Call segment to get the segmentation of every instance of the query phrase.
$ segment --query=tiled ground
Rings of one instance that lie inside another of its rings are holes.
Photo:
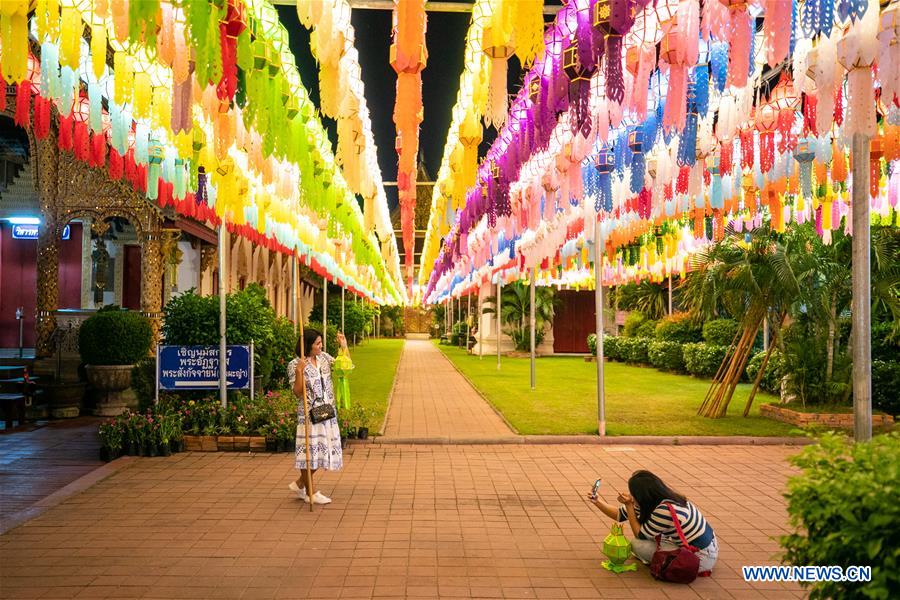
[[[514,437],[513,433],[505,423],[456,370],[453,366],[430,341],[407,340],[399,364],[390,408],[385,428],[385,436],[391,438],[414,439],[441,439],[472,440],[492,438]]]
[[[372,445],[350,449],[343,472],[324,474],[320,485],[335,501],[310,513],[284,486],[295,476],[290,455],[182,454],[167,458],[143,459],[0,537],[0,598],[142,597],[147,598],[450,598],[786,598],[803,596],[798,588],[781,584],[746,585],[738,575],[741,564],[771,564],[779,546],[772,538],[785,530],[786,514],[780,493],[790,469],[784,459],[796,449],[768,447],[513,445]],[[635,468],[650,467],[701,507],[718,533],[722,555],[713,576],[688,586],[655,583],[646,570],[614,576],[601,568],[600,544],[609,522],[582,499],[595,477],[604,477],[603,496],[613,498]]]
[[[99,459],[99,440],[96,434],[98,426],[102,419],[94,417],[80,417],[75,419],[51,421],[45,426],[36,426],[32,424],[0,433],[0,520],[29,506],[104,464]]]

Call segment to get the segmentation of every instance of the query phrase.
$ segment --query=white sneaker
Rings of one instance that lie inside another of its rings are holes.
[[[328,504],[332,502],[330,498],[326,496],[319,491],[316,491],[313,496],[313,502],[316,504]]]
[[[300,488],[294,480],[287,487],[296,494],[298,498],[308,503],[310,502],[309,497],[305,488]]]

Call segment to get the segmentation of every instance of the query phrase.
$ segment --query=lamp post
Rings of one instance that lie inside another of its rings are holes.
[[[219,354],[219,382],[220,402],[223,409],[227,404],[227,395],[226,322],[226,257],[225,251],[227,240],[227,233],[223,217],[218,230],[218,260],[219,266],[218,270],[219,304],[219,331],[220,335]]]
[[[594,266],[595,288],[595,309],[596,343],[597,355],[596,359],[597,365],[597,391],[598,413],[598,432],[601,437],[606,435],[605,428],[605,390],[604,367],[603,332],[603,302],[601,257],[599,249],[600,235],[600,221],[596,218],[594,237]]]

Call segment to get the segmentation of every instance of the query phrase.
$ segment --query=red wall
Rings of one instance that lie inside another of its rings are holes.
[[[18,322],[15,317],[17,307],[24,307],[24,346],[32,348],[35,342],[37,240],[12,239],[12,224],[4,222],[0,226],[0,347],[17,348],[19,343]],[[70,240],[61,240],[59,256],[59,308],[79,308],[81,289],[81,224],[70,224]]]

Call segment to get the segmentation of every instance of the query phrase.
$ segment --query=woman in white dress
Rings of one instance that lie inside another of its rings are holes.
[[[297,341],[297,357],[289,363],[287,370],[289,381],[294,393],[299,400],[295,466],[300,474],[297,480],[289,484],[289,489],[307,503],[311,501],[316,504],[328,504],[332,499],[315,490],[310,500],[306,487],[314,489],[311,482],[307,487],[307,463],[305,425],[309,409],[321,403],[336,405],[332,377],[332,368],[335,358],[323,351],[322,335],[316,330],[306,328],[302,339]],[[319,469],[332,471],[342,469],[342,451],[340,434],[337,417],[318,423],[310,423],[310,469],[313,474]],[[341,350],[348,352],[346,340],[340,332],[337,337]],[[307,411],[303,410],[302,395],[304,382],[306,387]],[[304,343],[305,359],[300,358],[300,343]],[[297,378],[298,366],[301,376]]]

